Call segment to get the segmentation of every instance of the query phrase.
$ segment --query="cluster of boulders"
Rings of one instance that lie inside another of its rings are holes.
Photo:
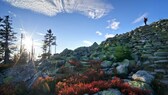
[[[93,45],[89,47],[80,47],[74,50],[74,51],[67,49],[66,49],[62,52],[60,53],[58,57],[61,57],[67,59],[68,58],[72,58],[72,57],[77,59],[80,60],[88,60],[89,57],[92,53],[98,46],[99,45],[95,42],[94,44],[93,42]]]
[[[127,59],[126,59],[122,62],[112,63],[109,61],[102,62],[101,67],[102,65],[102,70],[104,70],[105,74],[113,76],[115,75],[119,76],[125,80],[125,82],[128,82],[132,87],[136,87],[144,90],[148,90],[152,91],[151,95],[154,95],[153,90],[151,86],[152,82],[153,81],[155,77],[151,74],[150,73],[150,72],[143,70],[141,70],[133,71],[133,65],[134,67],[135,63],[130,63],[132,62]],[[107,90],[107,92],[105,89],[105,92],[100,92],[103,93],[111,93],[111,90]],[[105,95],[103,94],[94,94],[97,95]],[[119,95],[121,94],[113,94],[115,95]],[[132,70],[129,69],[132,68]],[[109,95],[111,94],[106,94]],[[116,92],[118,93],[118,91]]]
[[[53,59],[57,65],[56,64],[56,68],[59,67],[64,66],[68,67],[73,68],[74,66],[68,64],[68,60],[75,59],[82,61],[87,60],[101,60],[101,68],[105,73],[105,74],[113,76],[116,75],[125,78],[130,85],[144,89],[151,89],[151,85],[153,81],[163,85],[164,88],[162,89],[163,95],[166,95],[165,88],[168,88],[168,38],[168,20],[164,19],[157,22],[152,23],[151,25],[141,26],[138,28],[129,32],[123,34],[117,35],[113,38],[109,38],[105,41],[104,41],[99,45],[96,43],[89,47],[81,47],[74,50],[74,51],[66,49],[56,57],[57,56],[53,57]],[[120,62],[115,61],[116,57],[114,54],[116,45],[117,46],[125,46],[130,48],[131,49],[131,53],[132,59],[126,59]],[[104,95],[100,93],[110,93],[111,89],[110,90],[100,92],[97,94],[94,95]],[[89,64],[86,62],[80,62],[86,66]],[[154,89],[158,89],[156,86]],[[115,95],[119,95],[121,94],[117,94]]]
[[[107,89],[109,90],[104,90],[94,94],[92,95],[122,95],[122,93],[117,89]],[[83,94],[86,95],[90,95],[88,94]]]

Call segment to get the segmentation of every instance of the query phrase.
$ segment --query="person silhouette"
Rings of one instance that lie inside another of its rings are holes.
[[[144,22],[146,26],[147,24],[148,18],[144,17]]]

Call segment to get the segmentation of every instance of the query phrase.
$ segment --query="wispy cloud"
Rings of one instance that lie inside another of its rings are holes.
[[[83,43],[88,46],[90,46],[94,43],[93,42],[86,40],[84,40]]]
[[[41,40],[37,39],[35,40],[34,41],[34,45],[37,46],[41,47],[42,45],[42,44]]]
[[[12,15],[14,17],[16,17],[16,14],[14,12],[8,11],[8,13]]]
[[[23,8],[23,9],[27,9],[44,14],[49,16],[53,16],[59,13],[64,12],[68,13],[77,12],[85,15],[93,19],[97,19],[100,18],[108,13],[113,8],[110,4],[106,4],[103,0],[3,0],[5,1],[16,7]]]
[[[116,21],[116,19],[111,19],[113,20],[109,20],[107,21],[109,25],[106,27],[111,29],[113,30],[115,30],[119,29],[120,22]]]
[[[44,36],[46,34],[38,32],[37,32],[36,31],[37,35]]]
[[[19,31],[22,33],[26,34],[27,32],[25,29],[21,28],[19,28]]]
[[[100,36],[103,34],[99,31],[96,31],[96,34]]]
[[[146,17],[148,14],[149,13],[144,13],[144,14],[137,18],[132,22],[134,24],[139,22],[143,20],[145,16]]]
[[[105,38],[108,39],[106,38],[111,38],[115,36],[114,34],[110,34],[106,33]]]

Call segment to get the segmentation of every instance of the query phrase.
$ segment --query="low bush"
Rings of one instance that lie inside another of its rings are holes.
[[[131,52],[129,48],[125,46],[116,46],[115,49],[114,55],[116,59],[117,63],[119,61],[120,62],[124,60],[125,59],[132,59],[131,54]]]
[[[107,81],[100,80],[98,81],[93,81],[90,83],[79,83],[71,85],[68,84],[64,82],[61,82],[57,83],[56,88],[59,88],[58,94],[57,92],[56,95],[82,95],[88,93],[89,95],[92,94],[96,93],[102,90],[104,90],[110,88],[116,88],[120,90],[124,95],[146,95],[150,94],[150,91],[144,90],[137,88],[132,88],[128,83],[124,83],[120,78],[115,77],[114,79]]]

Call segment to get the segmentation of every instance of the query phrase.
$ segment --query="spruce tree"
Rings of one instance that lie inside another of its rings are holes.
[[[42,50],[43,48],[43,55],[49,56],[47,57],[50,58],[51,52],[51,46],[54,40],[54,36],[51,29],[50,29],[48,30],[47,31],[47,32],[45,36],[44,35],[43,45]],[[47,51],[48,49],[48,53]]]
[[[17,33],[13,32],[11,25],[12,25],[10,18],[8,17],[10,16],[5,16],[4,19],[1,20],[0,27],[0,35],[1,43],[1,47],[4,51],[4,61],[5,65],[7,63],[9,63],[10,56],[10,52],[11,53],[15,50],[16,50],[15,46],[14,45],[15,40],[16,42],[16,38],[15,34]]]
[[[0,61],[3,59],[4,47],[4,43],[3,45],[2,39],[0,39]],[[3,19],[0,17],[0,38],[1,38],[1,35],[2,31],[3,31],[1,27],[3,26],[1,26],[2,22]]]

